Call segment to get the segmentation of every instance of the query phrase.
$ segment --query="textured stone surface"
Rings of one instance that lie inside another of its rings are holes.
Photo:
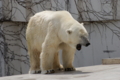
[[[77,68],[77,71],[69,72],[62,72],[64,71],[60,72],[56,72],[58,73],[43,75],[45,74],[28,74],[20,75],[5,77],[1,77],[0,80],[120,80],[120,65],[98,65],[96,66],[92,66]]]

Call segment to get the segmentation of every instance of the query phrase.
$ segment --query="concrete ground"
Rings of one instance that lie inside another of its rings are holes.
[[[12,76],[6,77],[8,76],[4,77],[1,77],[0,80],[120,80],[120,64],[115,64],[111,65],[98,65],[94,66],[82,67],[76,69],[78,70],[69,72],[63,72],[63,71],[52,74],[46,74],[48,75],[42,74],[28,74],[18,75]]]

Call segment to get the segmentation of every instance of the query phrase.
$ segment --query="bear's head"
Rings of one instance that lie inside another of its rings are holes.
[[[78,24],[74,24],[68,29],[67,29],[66,33],[67,31],[68,37],[68,43],[66,44],[68,44],[72,47],[77,48],[75,49],[80,50],[82,45],[87,47],[88,45],[89,47],[90,43],[88,39],[88,33],[84,26],[83,27],[83,23],[80,24],[79,22]]]

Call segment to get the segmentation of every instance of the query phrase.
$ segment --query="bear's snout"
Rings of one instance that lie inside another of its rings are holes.
[[[88,43],[84,46],[88,47],[90,44],[91,43]]]
[[[81,50],[81,44],[77,44],[76,48],[77,50]]]

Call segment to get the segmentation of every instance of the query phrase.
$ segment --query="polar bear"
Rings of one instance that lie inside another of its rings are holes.
[[[26,37],[28,49],[28,51],[30,58],[30,68],[29,73],[39,73],[41,70],[41,73],[45,74],[54,73],[55,71],[55,70],[64,68],[65,71],[72,71],[76,69],[73,66],[73,62],[76,49],[79,50],[81,49],[81,45],[88,46],[90,45],[90,43],[88,39],[88,33],[85,28],[84,29],[83,23],[80,23],[74,19],[68,11],[43,11],[37,13],[33,16],[30,18],[26,31]],[[61,65],[59,61],[58,54],[60,49],[62,49],[62,56],[63,66]]]

